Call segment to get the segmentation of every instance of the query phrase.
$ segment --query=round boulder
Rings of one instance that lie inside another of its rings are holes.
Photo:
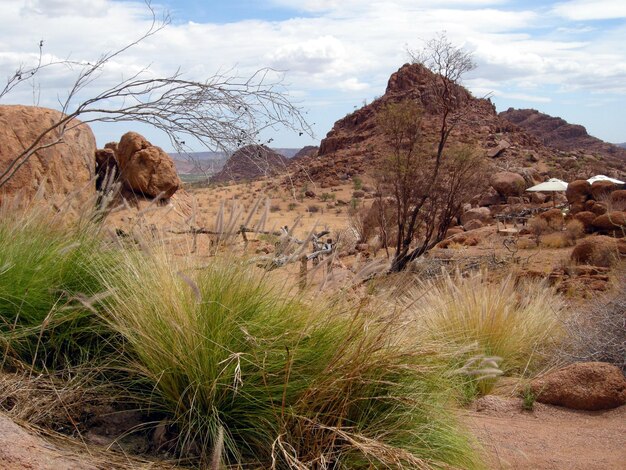
[[[611,193],[610,197],[610,201],[613,208],[618,208],[618,210],[626,210],[626,190],[616,190]]]
[[[613,211],[597,216],[592,223],[592,224],[595,229],[599,231],[613,231],[626,230],[626,212],[622,211]]]
[[[593,229],[593,222],[597,216],[595,213],[588,211],[583,211],[575,214],[573,218],[581,222],[584,228],[585,232],[590,233]]]
[[[547,222],[550,228],[554,230],[561,230],[563,226],[564,221],[563,212],[559,209],[554,208],[540,214],[539,217]]]
[[[480,207],[478,208],[472,208],[463,213],[460,218],[461,220],[461,224],[465,226],[469,222],[473,220],[479,220],[480,222],[487,223],[491,220],[491,211],[486,207]]]
[[[466,230],[469,231],[478,229],[484,227],[484,223],[477,219],[473,219],[463,225]]]
[[[580,240],[574,248],[571,255],[571,260],[578,264],[583,264],[604,267],[610,267],[617,263],[620,257],[626,254],[626,241],[622,239],[617,239],[602,235],[593,236]]]
[[[548,374],[531,382],[531,389],[538,402],[581,410],[601,410],[614,408],[626,404],[626,380],[621,370],[617,367],[611,364],[600,362],[585,362],[583,363],[575,363]]]
[[[490,179],[490,183],[493,189],[495,189],[500,195],[505,197],[522,195],[526,187],[526,183],[523,177],[517,173],[509,172],[500,172],[492,175]]]
[[[122,136],[117,149],[117,156],[121,180],[127,188],[135,193],[150,197],[156,197],[160,195],[164,198],[170,198],[179,188],[181,183],[172,160],[160,147],[154,146],[141,135],[134,132],[128,132]]]
[[[568,202],[571,205],[576,205],[581,204],[582,206],[589,197],[591,193],[591,184],[586,180],[576,180],[570,183],[569,183],[565,194]]]
[[[610,181],[602,180],[596,181],[591,185],[590,191],[593,198],[598,201],[608,198],[611,192],[612,192],[618,188],[618,185]]]
[[[595,200],[590,199],[584,203],[585,211],[589,211],[594,213],[597,215],[601,215],[607,212],[607,204],[604,202],[599,202]]]
[[[19,192],[28,200],[42,187],[45,196],[65,196],[80,190],[79,198],[89,198],[95,193],[95,185],[92,181],[95,173],[95,157],[96,145],[95,138],[89,126],[73,119],[69,130],[65,131],[61,142],[53,131],[45,134],[40,143],[49,147],[40,149],[30,156],[1,189],[2,194],[14,194]],[[1,105],[0,110],[0,174],[4,172],[27,147],[64,117],[59,111],[45,108],[17,105]]]

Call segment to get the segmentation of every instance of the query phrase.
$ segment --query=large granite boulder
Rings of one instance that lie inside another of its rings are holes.
[[[169,198],[181,187],[181,182],[176,171],[174,163],[170,156],[159,147],[153,145],[138,133],[128,132],[122,136],[118,145],[116,154],[120,172],[120,178],[124,186],[135,193],[149,197],[156,197]]]
[[[490,184],[500,195],[505,197],[514,196],[521,196],[526,188],[526,183],[523,177],[517,173],[509,172],[499,172],[492,175],[490,179]]]
[[[96,190],[94,181],[96,140],[89,126],[74,119],[60,142],[58,134],[53,131],[42,137],[39,145],[48,146],[37,151],[23,164],[0,190],[0,196],[20,192],[24,198],[30,198],[41,189],[46,198],[61,197],[82,190],[76,197],[83,198],[92,196]],[[63,114],[55,110],[45,108],[19,105],[1,105],[0,110],[0,174],[7,170],[13,161],[48,129],[63,118]]]

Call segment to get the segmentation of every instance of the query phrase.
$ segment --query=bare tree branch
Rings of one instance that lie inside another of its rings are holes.
[[[175,149],[182,152],[189,148],[187,140],[195,140],[207,148],[225,150],[247,143],[254,143],[261,131],[284,127],[312,134],[311,130],[298,108],[291,102],[282,86],[282,80],[275,70],[263,67],[249,77],[245,78],[230,74],[216,74],[203,81],[186,80],[180,71],[163,78],[150,77],[148,67],[87,99],[80,99],[87,88],[95,86],[107,65],[120,55],[159,32],[169,24],[170,18],[166,15],[159,19],[149,1],[145,2],[152,18],[149,27],[140,37],[117,50],[103,54],[94,63],[65,60],[42,64],[42,42],[37,64],[32,67],[20,67],[8,80],[0,95],[0,100],[22,82],[34,79],[43,68],[67,67],[79,71],[65,98],[59,103],[63,116],[25,147],[0,173],[0,189],[4,186],[27,161],[33,155],[42,149],[62,142],[66,132],[82,123],[103,122],[139,122],[150,125],[166,134]]]

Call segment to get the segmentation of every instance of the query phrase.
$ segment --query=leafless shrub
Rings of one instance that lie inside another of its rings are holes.
[[[551,232],[553,230],[549,226],[547,221],[545,219],[538,217],[533,217],[528,223],[529,227],[533,234],[538,245],[541,240],[541,237],[546,234]]]
[[[562,352],[563,356],[570,361],[600,361],[614,364],[626,372],[626,280],[625,273],[621,272],[622,276],[615,293],[611,296],[593,300],[589,308],[580,309],[566,321],[566,329],[568,333],[568,339],[565,343]]]

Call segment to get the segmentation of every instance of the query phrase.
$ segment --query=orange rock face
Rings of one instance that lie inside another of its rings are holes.
[[[95,173],[95,158],[96,144],[94,135],[88,125],[82,124],[75,126],[80,121],[72,121],[72,129],[64,133],[63,141],[33,154],[0,191],[0,194],[13,194],[20,192],[26,199],[31,197],[43,186],[45,197],[64,196],[82,189],[79,198],[91,196],[95,191],[95,182],[92,181]],[[16,105],[0,106],[0,175],[4,172],[16,158],[41,135],[44,131],[62,118],[62,114],[54,110],[36,107]],[[41,144],[52,144],[56,139],[55,134],[51,133],[41,140]]]
[[[137,194],[141,194],[150,197],[156,197],[160,195],[164,198],[170,198],[180,187],[181,183],[171,157],[159,147],[153,145],[138,133],[128,132],[122,136],[117,149],[117,158],[120,171],[120,177],[125,187]]]
[[[574,363],[531,382],[531,388],[539,402],[582,410],[600,410],[613,408],[626,404],[626,379],[619,368],[611,364],[599,362]]]

